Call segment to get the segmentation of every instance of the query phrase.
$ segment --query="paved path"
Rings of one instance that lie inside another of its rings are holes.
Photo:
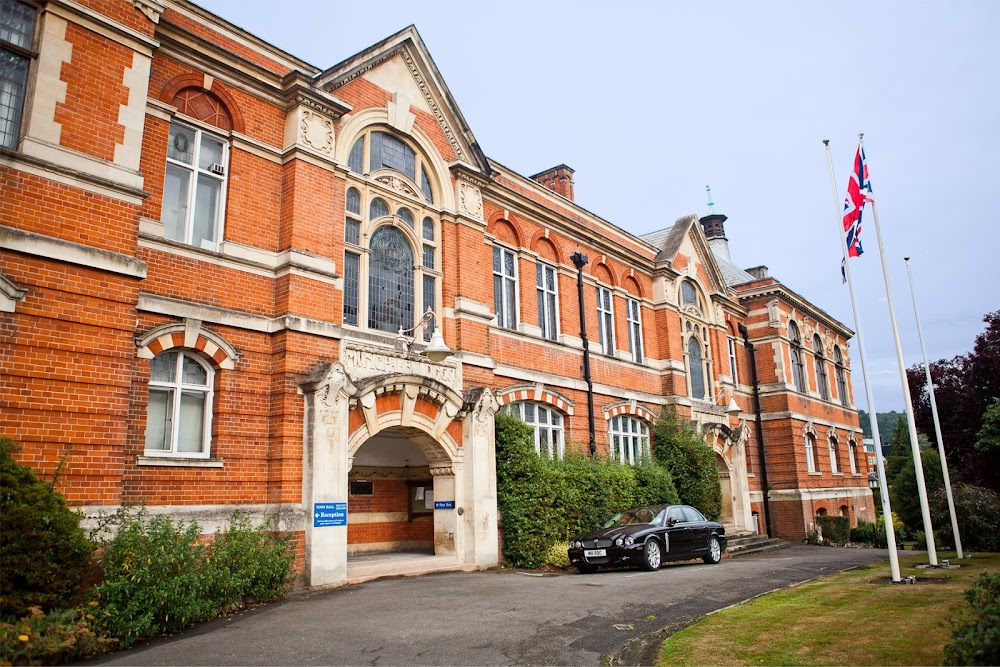
[[[380,581],[294,596],[284,601],[201,625],[181,635],[150,642],[91,663],[113,665],[532,665],[600,665],[610,657],[628,663],[648,661],[653,650],[636,650],[642,637],[764,593],[830,573],[889,558],[886,550],[834,548],[803,545],[765,554],[726,559],[714,567],[695,562],[666,565],[655,573],[625,570],[585,575],[573,573],[542,575],[499,570],[473,573],[450,573]]]

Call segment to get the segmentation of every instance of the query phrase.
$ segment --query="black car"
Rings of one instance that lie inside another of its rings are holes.
[[[569,542],[568,556],[571,562],[581,573],[593,573],[601,566],[638,565],[647,570],[657,570],[664,561],[686,560],[701,557],[707,564],[717,564],[726,548],[725,530],[722,524],[708,520],[695,508],[685,505],[658,505],[631,509],[617,514],[598,530],[572,538]]]

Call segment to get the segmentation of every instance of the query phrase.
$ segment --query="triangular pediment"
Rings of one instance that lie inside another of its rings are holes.
[[[680,272],[688,272],[692,275],[696,274],[698,265],[703,268],[708,280],[708,287],[712,293],[729,294],[729,290],[697,216],[691,215],[679,219],[668,231],[660,244],[660,249],[656,257],[656,263],[667,262],[676,269],[683,264],[685,268]],[[680,256],[684,256],[684,260],[678,261]],[[689,264],[693,259],[694,265]]]
[[[319,74],[315,81],[317,86],[334,95],[337,90],[360,77],[393,94],[405,96],[412,107],[433,115],[457,157],[457,161],[477,169],[486,176],[490,173],[488,162],[415,27],[411,25],[397,33]]]

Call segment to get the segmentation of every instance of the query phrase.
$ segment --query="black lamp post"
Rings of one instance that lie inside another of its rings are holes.
[[[587,385],[589,441],[589,451],[592,458],[596,456],[596,447],[594,417],[593,385],[590,370],[589,344],[586,331],[586,319],[584,303],[583,268],[589,261],[586,255],[576,251],[570,257],[578,271],[578,295],[580,318],[580,328],[583,350],[584,379]]]

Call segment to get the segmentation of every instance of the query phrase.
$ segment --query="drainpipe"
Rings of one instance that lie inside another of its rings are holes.
[[[578,271],[577,283],[580,318],[580,329],[583,348],[583,364],[584,376],[587,386],[588,409],[589,451],[592,458],[596,457],[596,448],[594,416],[593,384],[590,371],[590,363],[589,344],[586,331],[586,321],[584,301],[583,268],[589,261],[586,255],[576,251],[570,257]]]
[[[748,328],[740,322],[738,328],[750,353],[751,368],[755,406],[755,423],[760,462],[761,483],[763,499],[763,507],[767,537],[773,536],[771,521],[771,514],[769,506],[769,487],[767,477],[767,469],[762,424],[760,394],[755,352],[754,345],[750,342]]]

